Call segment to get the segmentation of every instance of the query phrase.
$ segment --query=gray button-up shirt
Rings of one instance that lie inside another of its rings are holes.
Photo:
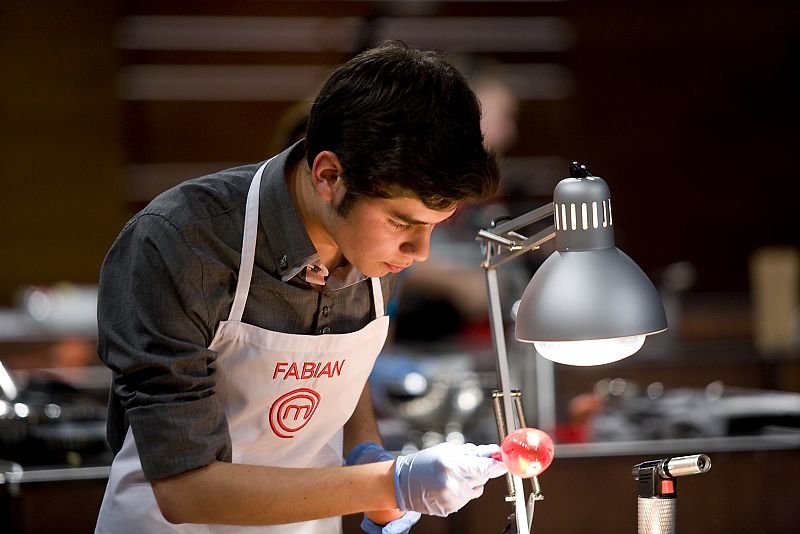
[[[114,373],[109,405],[108,440],[115,453],[119,450],[129,425],[132,429],[146,478],[159,479],[199,467],[216,460],[231,461],[231,441],[223,408],[215,394],[215,371],[209,367],[217,355],[208,349],[220,321],[227,320],[235,292],[240,259],[247,192],[259,163],[231,169],[180,184],[160,195],[125,226],[104,261],[100,277],[98,309],[98,354]],[[260,190],[260,210],[255,265],[243,321],[269,330],[295,334],[347,333],[360,329],[375,317],[369,280],[350,265],[332,271],[324,287],[313,286],[304,280],[305,268],[319,258],[303,226],[290,197],[285,178],[285,167],[303,157],[302,141],[276,157],[266,168]],[[388,303],[396,285],[396,276],[383,277],[384,302]]]

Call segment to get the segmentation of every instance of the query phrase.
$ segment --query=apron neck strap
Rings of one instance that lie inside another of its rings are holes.
[[[376,319],[384,316],[384,302],[380,280],[380,278],[376,277],[372,277],[371,280],[372,292]]]
[[[241,257],[235,296],[228,320],[236,322],[241,322],[250,286],[255,258],[258,222],[260,184],[264,170],[271,160],[271,158],[257,170],[248,192],[246,207]],[[380,279],[376,277],[371,277],[371,285],[376,319],[385,315],[384,304]]]
[[[257,170],[248,192],[246,207],[241,257],[236,292],[228,320],[237,322],[241,321],[249,290],[255,258],[257,236],[259,205],[259,196],[261,179],[265,168],[271,160],[270,159]]]

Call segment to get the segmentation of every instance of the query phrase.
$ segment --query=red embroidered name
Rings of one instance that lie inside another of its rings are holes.
[[[314,378],[327,377],[332,378],[336,376],[340,376],[346,359],[330,362],[276,362],[275,369],[273,375],[273,380],[280,379],[286,380],[292,378],[299,380],[305,380]]]

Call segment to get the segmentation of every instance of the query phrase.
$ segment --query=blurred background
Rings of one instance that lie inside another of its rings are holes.
[[[102,259],[125,221],[160,192],[184,180],[236,165],[264,160],[300,136],[309,103],[332,68],[385,38],[442,51],[466,74],[483,104],[485,143],[501,156],[503,180],[499,194],[484,204],[462,209],[436,232],[430,261],[404,275],[392,306],[393,334],[372,376],[373,395],[388,448],[409,451],[444,441],[497,441],[490,399],[497,384],[476,231],[498,216],[516,216],[546,203],[573,159],[584,162],[609,183],[613,198],[617,245],[642,267],[659,289],[667,312],[670,331],[649,339],[640,353],[622,362],[589,369],[546,364],[529,348],[508,340],[513,383],[522,391],[527,419],[557,437],[556,462],[541,478],[546,500],[537,506],[535,526],[543,532],[620,532],[635,529],[635,487],[629,468],[646,459],[703,452],[712,456],[712,472],[683,483],[677,522],[688,532],[795,532],[800,496],[793,473],[800,472],[800,196],[795,160],[800,146],[800,3],[788,0],[711,0],[687,4],[659,0],[471,1],[107,1],[9,0],[0,5],[0,368],[0,457],[2,461],[0,521],[13,532],[47,532],[68,518],[77,532],[91,531],[111,459],[104,442],[103,418],[109,375],[94,353],[96,284]],[[504,483],[487,485],[487,495],[449,519],[424,518],[415,532],[498,532],[505,524]],[[509,333],[514,329],[509,310],[552,245],[500,270],[502,304]],[[356,532],[354,518],[345,518],[346,532]]]

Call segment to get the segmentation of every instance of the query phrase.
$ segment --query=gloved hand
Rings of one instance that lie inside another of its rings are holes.
[[[413,511],[407,511],[402,516],[383,525],[379,525],[371,520],[365,512],[361,525],[361,529],[368,534],[407,534],[412,526],[420,519],[421,514]],[[394,455],[385,450],[381,445],[373,442],[362,442],[353,448],[347,456],[345,460],[345,465],[356,465],[386,461],[390,461],[395,459]]]
[[[489,479],[504,475],[508,470],[502,462],[488,457],[499,449],[499,445],[480,445],[468,444],[460,445],[443,443],[410,455],[398,457],[395,464],[395,488],[399,509],[403,511],[411,510],[437,516],[446,516],[460,509],[469,501],[482,495],[484,485]]]
[[[360,526],[363,531],[369,534],[407,534],[411,528],[421,517],[420,513],[412,511],[406,511],[403,516],[384,525],[379,525],[371,521],[365,513]]]

